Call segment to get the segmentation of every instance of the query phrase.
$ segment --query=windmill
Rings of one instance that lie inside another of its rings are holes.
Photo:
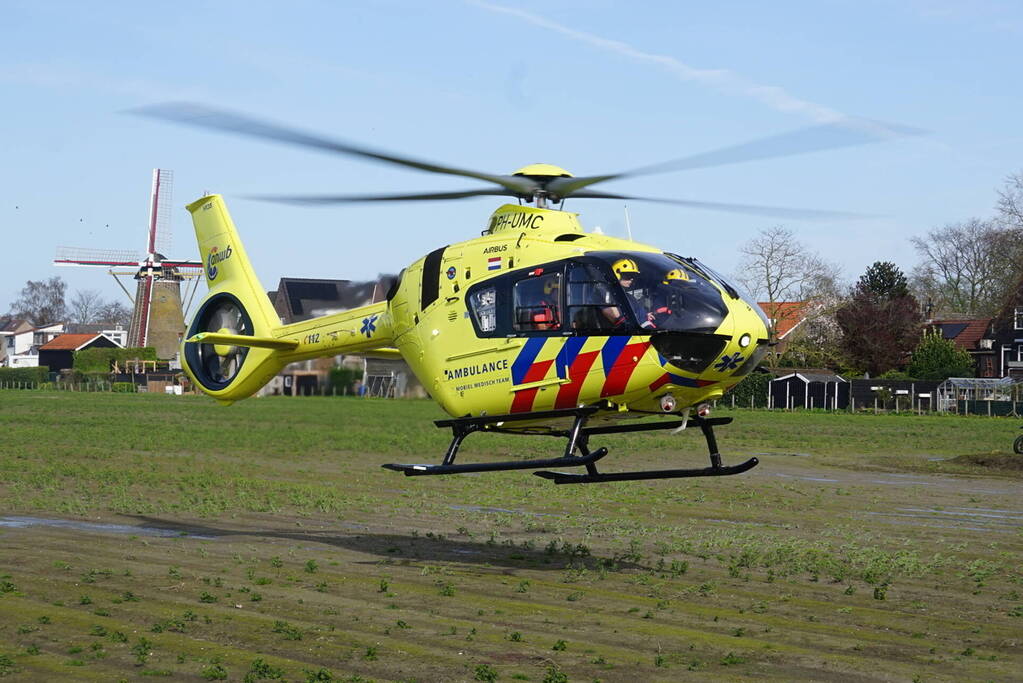
[[[173,358],[177,352],[180,336],[184,330],[184,314],[182,304],[181,281],[191,281],[189,300],[194,293],[204,265],[199,261],[167,259],[163,254],[171,247],[171,195],[173,172],[154,168],[145,257],[141,257],[138,251],[120,249],[116,250],[67,247],[58,247],[54,264],[60,266],[106,267],[132,303],[133,309],[127,342],[130,347],[153,346],[160,359]],[[121,281],[121,276],[131,276],[137,281],[134,298]]]

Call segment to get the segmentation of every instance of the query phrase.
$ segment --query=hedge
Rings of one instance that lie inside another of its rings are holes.
[[[157,359],[154,347],[139,347],[135,348],[94,348],[81,350],[74,354],[74,370],[84,373],[94,372],[101,373],[110,373],[114,360],[123,365],[124,361],[137,359],[153,361]]]
[[[749,407],[752,399],[754,407],[767,408],[767,396],[770,383],[773,378],[771,374],[762,372],[753,372],[747,376],[726,393],[721,404],[730,403],[733,396],[737,407]]]
[[[39,383],[47,381],[49,377],[49,368],[45,366],[37,367],[9,368],[0,368],[0,382],[5,383],[28,382]]]
[[[363,375],[363,371],[344,367],[336,367],[329,370],[328,383],[328,391],[339,395],[344,394],[352,394],[354,381],[358,379],[361,380]]]

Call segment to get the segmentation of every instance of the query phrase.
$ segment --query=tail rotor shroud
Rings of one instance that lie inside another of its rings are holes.
[[[238,374],[249,351],[246,346],[209,343],[195,343],[186,345],[187,362],[196,374],[196,379],[205,387],[212,390],[225,389]],[[250,317],[241,302],[231,294],[222,291],[206,301],[195,317],[188,333],[189,338],[200,333],[209,332],[253,336],[253,325]]]

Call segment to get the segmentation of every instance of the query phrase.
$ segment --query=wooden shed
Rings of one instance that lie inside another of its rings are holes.
[[[781,376],[771,381],[769,393],[771,407],[789,409],[795,408],[836,410],[848,408],[849,403],[850,389],[848,381],[838,375],[830,373],[800,371]]]
[[[39,365],[48,367],[51,373],[73,368],[74,352],[88,348],[119,348],[118,344],[102,334],[62,334],[39,347]]]

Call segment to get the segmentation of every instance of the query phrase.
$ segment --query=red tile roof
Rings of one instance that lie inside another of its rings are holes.
[[[953,325],[967,325],[957,335],[951,338],[958,348],[965,350],[975,350],[979,341],[985,334],[989,325],[993,319],[984,317],[983,319],[960,320],[933,320],[930,324],[934,326]]]
[[[813,302],[807,301],[797,302],[762,302],[758,304],[768,318],[775,321],[777,329],[777,335],[779,339],[783,338],[805,319]]]
[[[39,347],[40,350],[76,350],[89,343],[98,337],[103,336],[98,334],[63,334],[54,338],[54,339]]]

